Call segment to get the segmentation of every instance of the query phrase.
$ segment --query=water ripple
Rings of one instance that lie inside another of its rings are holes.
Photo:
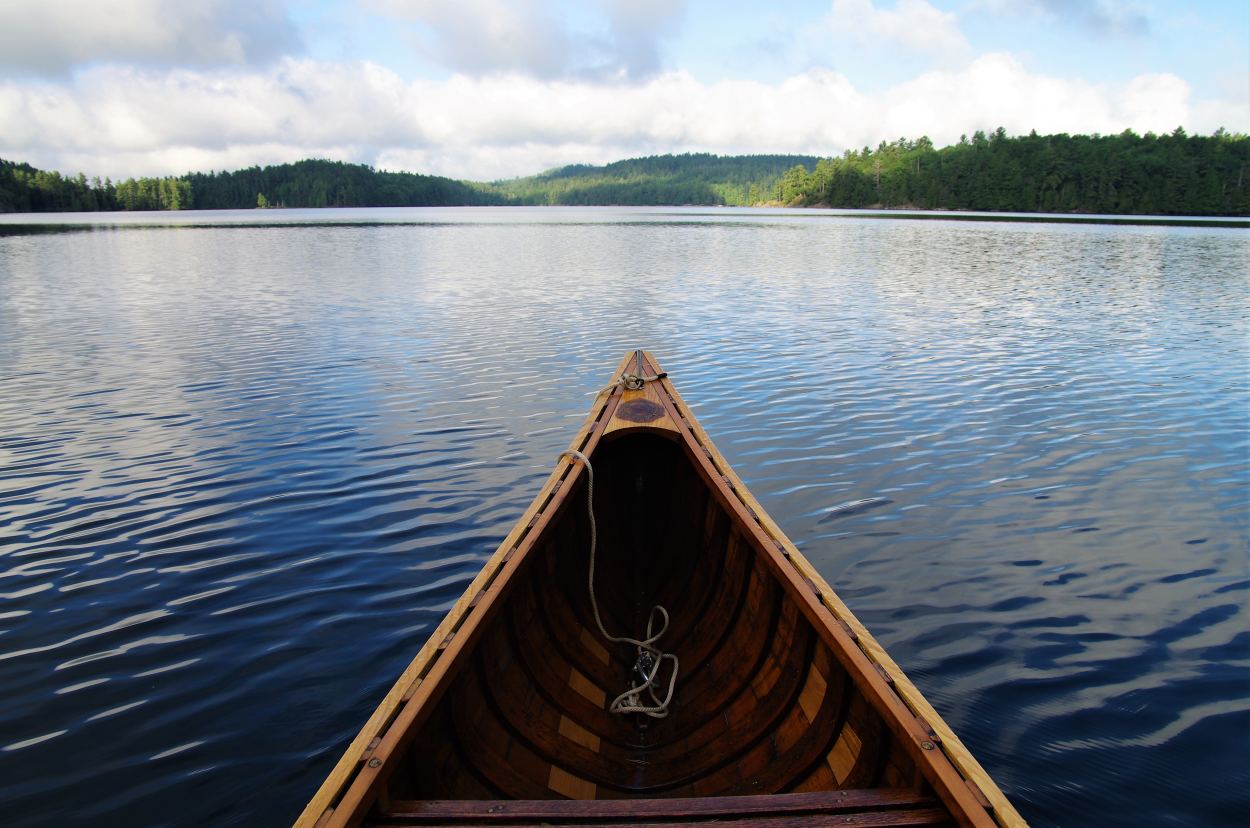
[[[423,214],[421,221],[249,228],[177,226],[0,236],[0,686],[0,793],[16,826],[69,822],[242,825],[289,823],[367,714],[528,503],[622,352],[638,345],[653,348],[720,447],[770,511],[914,678],[1035,825],[1239,824],[1250,773],[1230,761],[1250,723],[1247,382],[1247,235],[1232,229],[876,221],[787,213],[484,210]]]

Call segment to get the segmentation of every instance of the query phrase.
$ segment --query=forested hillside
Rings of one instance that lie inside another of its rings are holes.
[[[1187,136],[1182,129],[1165,136],[1139,136],[1129,131],[1113,136],[1030,135],[1011,139],[1001,128],[988,136],[981,132],[938,151],[926,137],[913,142],[905,139],[819,161],[814,168],[794,167],[781,179],[776,196],[780,203],[854,208],[880,206],[1024,212],[1069,212],[1115,214],[1250,215],[1250,138],[1218,131],[1213,136]]]
[[[316,159],[229,172],[190,173],[179,177],[129,179],[117,183],[38,170],[26,164],[0,161],[0,212],[291,207],[449,206],[456,205],[743,205],[774,204],[852,208],[872,207],[1032,212],[1199,215],[1250,215],[1250,137],[1218,131],[1210,136],[1188,136],[1179,128],[1169,135],[1037,135],[1010,138],[1002,128],[988,135],[982,132],[938,150],[928,138],[899,140],[829,158],[789,155],[718,156],[702,153],[629,159],[602,166],[571,165],[530,177],[485,184]]]
[[[657,156],[619,161],[603,166],[571,165],[530,177],[494,183],[492,188],[519,204],[574,205],[714,205],[749,206],[773,199],[782,176],[791,168],[815,166],[819,158],[813,156],[771,155],[719,156],[705,153]]]
[[[0,160],[0,212],[214,209],[278,206],[303,207],[437,206],[495,204],[503,202],[503,197],[481,186],[435,176],[377,171],[368,166],[313,159],[268,167],[254,167],[232,172],[191,173],[180,177],[129,179],[116,183],[96,178],[89,181],[80,173],[75,178],[36,169],[29,165]]]
[[[190,208],[190,186],[184,177],[126,179],[115,184],[106,178],[103,182],[97,177],[90,181],[81,173],[74,177],[64,177],[59,172],[39,170],[27,164],[0,160],[0,212],[59,212],[134,210],[173,210]]]
[[[295,163],[264,167],[252,167],[232,172],[188,174],[185,179],[190,183],[193,209],[245,208],[261,206],[290,207],[356,207],[476,205],[502,203],[500,197],[482,188],[448,178],[410,173],[378,171],[368,166],[323,160],[303,160]]]

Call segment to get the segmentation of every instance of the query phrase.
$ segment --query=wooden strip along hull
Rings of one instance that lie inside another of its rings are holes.
[[[679,656],[682,667],[670,716],[663,719],[610,714],[606,703],[627,687],[635,648],[606,642],[597,631],[587,592],[589,529],[583,465],[562,458],[536,499],[380,704],[295,824],[301,828],[446,824],[650,824],[714,822],[776,824],[1024,826],[1021,817],[940,717],[758,504],[721,456],[666,377],[636,389],[601,393],[570,447],[589,455],[594,466],[599,547],[596,580],[602,617],[610,632],[642,637],[651,605],[667,606],[673,621],[658,646]],[[644,353],[643,373],[661,374],[657,361]],[[616,375],[635,369],[633,353],[623,360]]]

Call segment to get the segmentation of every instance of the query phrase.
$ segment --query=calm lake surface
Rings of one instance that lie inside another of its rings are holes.
[[[0,226],[0,797],[7,825],[284,825],[293,820],[367,715],[529,502],[625,351],[649,347],[754,493],[931,700],[1035,826],[1242,825],[1250,796],[1250,655],[1249,232],[1239,229],[880,220],[804,211],[477,208],[209,213],[47,218],[104,223],[85,228]]]

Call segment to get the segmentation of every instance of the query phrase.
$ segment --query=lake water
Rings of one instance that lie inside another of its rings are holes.
[[[212,213],[40,219],[103,222],[86,228],[0,226],[0,796],[7,824],[279,825],[291,822],[375,704],[534,495],[622,354],[637,346],[653,350],[720,448],[768,509],[936,706],[1035,826],[1241,825],[1250,799],[1250,517],[1248,232],[1236,229],[866,219],[811,211],[482,208]]]

